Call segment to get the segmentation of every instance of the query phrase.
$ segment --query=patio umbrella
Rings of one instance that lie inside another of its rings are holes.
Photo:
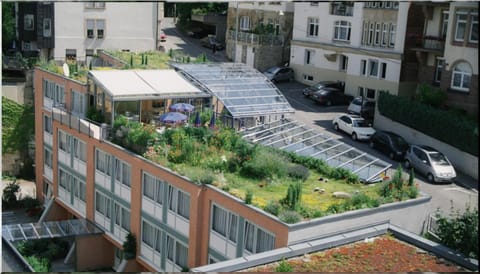
[[[198,112],[196,112],[196,115],[194,125],[196,127],[200,127],[201,123],[200,113]]]
[[[192,112],[194,110],[194,106],[190,104],[186,103],[178,103],[171,105],[169,108],[170,111],[179,112]]]
[[[173,124],[186,121],[187,120],[187,116],[181,113],[177,112],[168,112],[164,114],[162,114],[159,118],[159,120],[163,123],[169,123]]]
[[[212,115],[209,125],[210,128],[215,128],[216,117],[215,116],[215,112],[213,112]]]

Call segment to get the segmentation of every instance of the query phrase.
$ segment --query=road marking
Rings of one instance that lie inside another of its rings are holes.
[[[467,194],[474,195],[478,196],[478,192],[477,192],[473,190],[466,190],[462,188],[458,187],[451,187],[447,188],[444,188],[444,190],[451,191],[451,190],[456,191],[462,192]]]

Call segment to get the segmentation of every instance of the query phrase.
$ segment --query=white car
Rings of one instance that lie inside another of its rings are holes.
[[[456,177],[456,173],[454,167],[444,154],[429,146],[417,145],[411,145],[407,151],[405,157],[405,167],[408,169],[413,168],[420,173],[426,176],[430,183],[441,182],[450,182]]]
[[[376,132],[372,127],[371,124],[366,121],[361,116],[344,114],[335,118],[332,122],[334,129],[338,131],[340,130],[350,135],[353,140],[369,140],[371,136]]]

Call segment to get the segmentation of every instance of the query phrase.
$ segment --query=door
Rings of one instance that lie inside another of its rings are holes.
[[[246,64],[252,67],[254,67],[255,53],[255,48],[251,47],[248,47],[246,59]]]
[[[353,133],[352,132],[352,121],[349,117],[345,116],[342,116],[340,119],[339,125],[340,129],[349,134]]]

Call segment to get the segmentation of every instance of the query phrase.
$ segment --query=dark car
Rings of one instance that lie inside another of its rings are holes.
[[[313,93],[326,87],[330,87],[335,88],[339,90],[344,91],[344,83],[340,81],[321,81],[311,86],[304,89],[302,93],[306,96],[308,97]]]
[[[276,66],[270,68],[263,72],[263,73],[269,80],[273,82],[288,81],[293,81],[294,79],[294,72],[291,68],[283,66]]]
[[[365,98],[358,97],[354,99],[353,99],[347,109],[348,113],[360,115],[362,117],[368,120],[372,120],[374,118],[375,106],[375,101]]]
[[[377,131],[370,139],[370,147],[377,149],[382,152],[389,156],[390,160],[391,159],[403,160],[405,154],[409,147],[409,144],[400,136],[392,132],[386,131]]]
[[[220,50],[224,49],[224,45],[216,40],[216,37],[212,35],[208,35],[208,36],[201,39],[200,42],[202,46],[209,48],[213,48],[214,44],[216,48],[216,50]]]
[[[326,106],[337,105],[346,105],[350,103],[350,102],[353,98],[353,96],[347,95],[341,90],[334,88],[330,87],[326,87],[322,89],[314,92],[308,97],[313,100],[321,104],[328,105]]]

